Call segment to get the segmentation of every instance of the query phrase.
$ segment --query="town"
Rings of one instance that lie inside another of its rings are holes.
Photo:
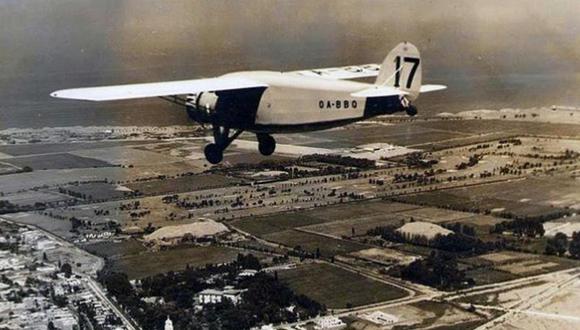
[[[228,150],[221,165],[210,165],[202,155],[207,133],[200,127],[114,127],[15,129],[0,131],[1,291],[0,328],[15,329],[384,329],[418,329],[452,327],[464,329],[494,329],[524,327],[535,322],[573,328],[579,319],[574,313],[580,265],[580,224],[577,211],[580,206],[580,108],[556,106],[545,108],[472,111],[423,117],[387,116],[333,130],[294,135],[279,135],[277,153],[268,158],[255,154],[256,138],[243,134]]]

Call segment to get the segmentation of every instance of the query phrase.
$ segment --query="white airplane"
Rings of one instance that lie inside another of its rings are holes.
[[[337,127],[376,116],[406,111],[407,115],[414,116],[418,110],[410,103],[422,93],[446,89],[444,85],[421,85],[421,61],[419,51],[412,43],[402,42],[390,52],[381,65],[375,64],[285,72],[263,71],[249,71],[230,73],[215,78],[84,88],[60,90],[52,93],[52,97],[67,99],[95,101],[107,101],[158,97],[185,107],[190,118],[200,124],[211,124],[213,128],[214,142],[205,147],[205,156],[211,164],[222,162],[224,150],[245,130],[256,134],[261,154],[270,155],[275,151],[276,143],[271,134],[310,131]],[[376,77],[374,84],[351,81],[349,79]]]

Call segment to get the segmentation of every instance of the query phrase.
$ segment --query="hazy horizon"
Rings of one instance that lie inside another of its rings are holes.
[[[49,92],[62,88],[207,77],[238,70],[270,69],[279,71],[378,62],[400,41],[407,40],[417,45],[423,56],[425,82],[449,84],[449,90],[438,96],[425,96],[419,102],[420,112],[427,114],[443,111],[456,111],[480,108],[526,107],[556,104],[577,105],[580,100],[577,92],[580,82],[579,6],[577,1],[488,1],[484,3],[468,1],[314,1],[183,1],[161,2],[146,0],[81,0],[77,1],[49,0],[41,2],[29,0],[8,0],[0,3],[0,128],[87,125],[167,125],[188,123],[185,113],[176,107],[157,100],[105,103],[98,104],[50,99]]]

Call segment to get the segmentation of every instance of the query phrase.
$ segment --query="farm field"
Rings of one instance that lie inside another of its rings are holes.
[[[90,201],[106,201],[114,199],[119,199],[125,197],[130,193],[118,186],[113,184],[100,182],[90,183],[75,185],[71,185],[62,187],[67,193],[75,196],[79,196],[84,199]]]
[[[201,175],[192,175],[160,180],[137,182],[124,185],[137,193],[144,195],[157,195],[172,194],[219,187],[234,185],[241,182],[241,180],[216,174],[205,174]]]
[[[505,281],[528,276],[532,276],[580,266],[580,262],[574,260],[550,256],[508,251],[500,251],[486,254],[470,258],[462,259],[461,263],[468,265],[467,276],[473,278],[478,285],[494,283]]]
[[[357,125],[343,129],[310,133],[311,135],[319,139],[333,141],[331,142],[320,142],[309,145],[318,147],[329,148],[341,148],[380,142],[386,142],[396,145],[407,146],[464,137],[466,134],[457,133],[452,130],[446,131],[418,125],[414,123],[399,123],[386,127],[377,127]]]
[[[331,222],[300,227],[299,228],[303,230],[315,232],[338,237],[347,236],[348,237],[352,236],[354,229],[354,236],[366,234],[368,230],[381,226],[394,226],[398,227],[403,224],[408,217],[401,214],[387,214],[383,215],[375,215],[353,219]]]
[[[71,222],[67,220],[59,220],[46,216],[36,213],[20,212],[22,213],[17,213],[7,214],[0,216],[1,217],[17,223],[36,226],[41,228],[58,236],[65,238],[71,238],[75,236],[69,232],[72,228]]]
[[[213,246],[207,247],[194,247],[165,250],[153,253],[152,252],[128,255],[111,261],[111,270],[126,273],[130,279],[137,279],[171,271],[183,270],[188,265],[193,267],[202,266],[209,264],[217,264],[230,262],[234,260],[240,252],[237,250]]]
[[[346,308],[348,303],[354,307],[402,298],[408,294],[405,291],[389,285],[369,279],[363,276],[326,264],[311,263],[302,265],[295,269],[279,272],[279,276],[281,280],[292,288],[296,292],[300,294],[304,294],[332,309],[341,309]],[[348,286],[343,284],[348,282]]]
[[[35,203],[48,203],[63,202],[68,201],[74,199],[71,197],[66,195],[51,191],[27,191],[24,192],[2,196],[0,199],[1,200],[7,201],[13,204],[21,206],[28,206],[35,205]]]
[[[493,132],[501,132],[508,133],[512,135],[543,135],[566,136],[576,136],[580,135],[580,126],[572,124],[560,124],[552,123],[549,125],[539,122],[525,122],[498,120],[445,120],[439,121],[418,122],[416,125],[431,129],[438,129],[471,134],[481,134]]]
[[[35,170],[60,169],[87,168],[104,167],[112,166],[110,163],[99,160],[66,153],[62,153],[60,154],[54,154],[34,156],[17,157],[13,158],[5,159],[2,161],[22,168],[27,166]]]
[[[556,217],[566,210],[561,208],[549,206],[542,203],[532,203],[526,200],[521,200],[515,201],[507,199],[510,192],[505,190],[501,195],[485,193],[471,188],[460,188],[443,191],[437,191],[399,197],[394,200],[418,204],[457,210],[479,212],[484,213],[509,213],[517,217]],[[538,188],[538,192],[530,191],[526,196],[533,196],[541,193]],[[493,186],[501,192],[502,187],[494,184],[489,186]],[[510,182],[511,185],[516,185],[518,182]]]
[[[317,208],[316,209],[299,211],[273,215],[264,217],[248,218],[238,220],[231,222],[232,225],[242,230],[259,236],[293,228],[347,220],[354,223],[361,219],[381,217],[388,217],[389,214],[417,208],[417,206],[408,204],[390,202],[379,200],[372,201],[356,202]],[[349,225],[348,230],[349,236],[351,228]]]
[[[21,156],[38,154],[57,153],[63,153],[78,150],[96,149],[103,148],[108,148],[118,146],[126,146],[146,144],[150,144],[152,141],[103,141],[101,142],[92,142],[70,143],[48,143],[26,144],[0,145],[0,152],[13,156]]]
[[[139,241],[132,239],[116,242],[109,241],[94,243],[83,245],[83,249],[84,249],[93,254],[97,255],[101,257],[110,259],[115,258],[120,258],[132,255],[137,255],[143,253],[147,251],[145,247]]]
[[[345,254],[360,250],[367,248],[367,246],[351,241],[340,240],[302,232],[295,230],[287,230],[268,234],[263,236],[264,239],[293,248],[300,247],[301,249],[310,253],[315,253],[319,248],[322,257],[330,257],[341,254]]]

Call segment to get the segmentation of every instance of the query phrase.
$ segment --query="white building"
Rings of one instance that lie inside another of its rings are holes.
[[[194,299],[197,304],[202,305],[220,303],[226,299],[231,301],[232,303],[237,304],[241,301],[241,294],[247,290],[242,290],[234,289],[231,287],[226,287],[222,290],[212,289],[207,289],[202,291],[197,294]]]
[[[169,317],[170,316],[168,316],[165,322],[164,329],[165,330],[172,330],[174,329],[172,321]]]
[[[325,316],[327,317],[322,317],[315,320],[314,321],[314,325],[315,323],[314,329],[321,330],[335,330],[342,329],[346,327],[346,325],[342,320],[337,317],[331,316]]]
[[[366,320],[377,325],[382,326],[392,325],[398,322],[399,322],[399,318],[397,316],[389,314],[379,311],[373,311],[375,312],[364,314],[360,317]]]
[[[238,275],[238,277],[251,277],[255,276],[258,272],[257,270],[251,269],[243,269]]]

